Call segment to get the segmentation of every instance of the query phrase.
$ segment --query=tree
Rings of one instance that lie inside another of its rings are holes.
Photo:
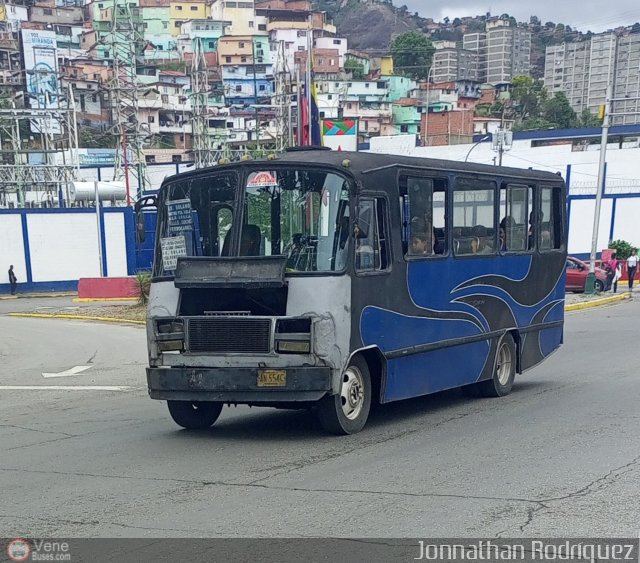
[[[529,21],[530,25],[535,26],[540,26],[541,24],[541,23],[540,19],[536,16],[531,16]]]
[[[346,72],[351,73],[353,80],[359,80],[365,78],[364,65],[360,63],[355,59],[349,58],[345,63],[344,68]]]
[[[556,92],[553,97],[546,101],[543,108],[542,117],[546,120],[555,124],[560,128],[570,128],[576,126],[578,123],[577,117],[575,112],[572,108],[566,96],[563,92]]]
[[[542,118],[536,117],[532,118],[526,119],[520,122],[515,123],[512,128],[513,132],[522,131],[532,131],[554,129],[556,128],[555,124],[548,121]]]
[[[391,54],[393,58],[395,68],[403,74],[417,80],[428,78],[428,72],[432,63],[433,55],[435,50],[431,41],[423,33],[412,31],[401,34],[394,39],[390,47]]]
[[[462,21],[460,18],[456,17],[453,21],[453,26],[455,27],[459,27],[462,25]]]
[[[542,80],[536,79],[529,76],[515,76],[512,81],[512,87],[511,98],[513,101],[514,116],[516,120],[524,120],[530,117],[538,117],[540,114],[540,109],[544,96],[544,85]]]
[[[592,114],[588,108],[584,108],[580,115],[579,121],[580,127],[601,127],[601,122],[597,115]]]
[[[109,133],[105,133],[97,129],[85,125],[79,128],[79,137],[78,141],[81,148],[113,148],[115,144],[115,139],[113,135]]]

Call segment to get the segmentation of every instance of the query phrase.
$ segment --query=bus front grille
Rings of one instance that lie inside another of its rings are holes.
[[[254,319],[243,317],[228,318],[216,317],[208,317],[206,318],[194,318],[188,319],[188,334],[189,348],[190,352],[219,353],[256,353],[265,354],[270,352],[270,343],[271,323],[270,319]]]

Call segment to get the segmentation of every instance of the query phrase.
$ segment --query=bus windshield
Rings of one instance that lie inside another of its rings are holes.
[[[339,272],[345,269],[349,236],[349,182],[344,176],[326,170],[278,167],[251,170],[243,177],[240,172],[226,171],[189,179],[177,179],[167,186],[160,200],[158,213],[159,233],[154,270],[155,277],[173,276],[179,256],[268,256],[285,255],[287,259],[287,272]],[[245,187],[241,194],[237,194],[240,183]],[[232,228],[238,220],[241,224],[239,229]]]

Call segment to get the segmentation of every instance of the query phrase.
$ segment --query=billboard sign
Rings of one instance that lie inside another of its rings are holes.
[[[57,59],[57,48],[56,35],[54,31],[30,29],[25,29],[21,31],[25,68],[27,93],[29,97],[29,104],[32,109],[55,109],[59,108],[60,89]],[[58,119],[46,119],[41,118],[32,120],[31,127],[34,133],[61,134],[61,126]]]
[[[323,145],[337,151],[357,151],[358,145],[358,123],[357,119],[325,119],[322,121],[323,141]]]

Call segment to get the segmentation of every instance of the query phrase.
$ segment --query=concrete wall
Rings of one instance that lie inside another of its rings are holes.
[[[99,222],[94,209],[38,209],[0,210],[0,293],[9,292],[7,273],[2,274],[12,263],[18,280],[18,292],[76,290],[78,278],[101,276],[98,243],[98,228],[100,228],[102,243],[102,269],[105,276],[126,276],[135,273],[135,241],[133,211],[129,208],[104,208],[100,214]]]

